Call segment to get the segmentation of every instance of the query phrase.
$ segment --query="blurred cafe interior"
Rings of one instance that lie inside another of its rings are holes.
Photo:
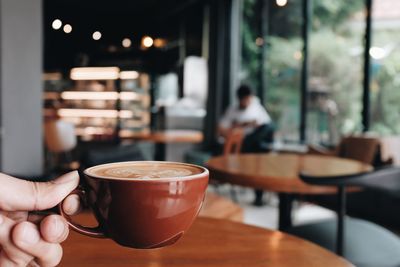
[[[72,170],[81,170],[100,164],[125,161],[174,161],[199,165],[210,169],[210,179],[204,204],[195,223],[193,235],[208,237],[200,228],[209,223],[218,234],[206,244],[191,242],[191,232],[166,252],[133,252],[129,255],[114,244],[106,243],[100,245],[115,257],[114,266],[124,266],[122,259],[146,266],[400,266],[400,148],[400,2],[396,0],[340,0],[332,1],[310,0],[113,0],[0,0],[0,172],[23,179],[46,182]],[[81,266],[93,266],[108,254],[86,257],[73,248],[80,239],[73,232],[65,244],[65,254],[60,266],[79,266],[74,260],[80,257]],[[96,241],[91,239],[80,244],[96,246]],[[190,248],[208,253],[194,256]],[[187,254],[178,252],[185,247]]]

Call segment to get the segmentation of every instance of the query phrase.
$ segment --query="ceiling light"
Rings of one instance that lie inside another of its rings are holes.
[[[72,26],[69,24],[65,24],[63,28],[63,31],[68,34],[72,32]]]
[[[55,30],[57,30],[61,28],[62,26],[62,21],[59,19],[55,19],[52,23],[52,28]]]
[[[158,48],[160,48],[165,47],[167,43],[166,39],[158,38],[157,37],[154,41],[154,46]]]
[[[100,40],[102,36],[101,32],[100,31],[96,31],[92,34],[92,38],[95,40]]]
[[[154,41],[153,40],[150,36],[144,36],[142,39],[142,43],[143,47],[148,48],[152,46]]]
[[[130,47],[132,43],[130,39],[128,38],[124,38],[122,41],[122,46],[126,48],[129,48]]]
[[[285,6],[287,4],[288,0],[276,0],[276,4],[281,7]]]

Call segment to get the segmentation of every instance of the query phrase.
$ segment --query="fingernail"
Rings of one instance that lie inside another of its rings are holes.
[[[70,172],[52,181],[57,184],[62,184],[70,182],[73,178],[74,177],[79,177],[78,171],[74,171]]]
[[[4,220],[3,216],[1,214],[0,216],[0,224],[2,224]]]
[[[54,217],[52,220],[53,227],[54,231],[53,233],[55,238],[59,238],[63,233],[64,231],[64,227],[65,227],[63,223],[60,222],[60,220]]]
[[[79,196],[75,195],[71,195],[64,201],[63,206],[63,208],[66,214],[71,215],[72,215],[78,211],[79,207],[77,207],[79,202],[80,201]]]
[[[39,234],[37,229],[33,228],[35,227],[29,224],[24,224],[22,232],[22,241],[27,244],[35,244],[39,242],[40,238]]]

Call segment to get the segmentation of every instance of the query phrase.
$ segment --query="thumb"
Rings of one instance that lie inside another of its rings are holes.
[[[34,182],[18,179],[4,174],[0,174],[0,210],[7,211],[28,211],[49,209],[55,206],[59,203],[73,190],[79,185],[79,175],[77,171],[73,171],[49,182]]]

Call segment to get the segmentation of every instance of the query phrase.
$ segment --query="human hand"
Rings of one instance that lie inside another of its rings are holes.
[[[22,180],[0,173],[0,267],[41,266],[46,267],[55,266],[60,262],[62,255],[62,249],[60,245],[68,236],[68,226],[64,218],[58,215],[40,215],[29,212],[50,209],[59,203],[73,190],[78,186],[79,180],[78,172],[74,171],[64,175],[50,182],[32,182]],[[63,208],[67,214],[73,214],[79,210],[79,199],[77,195],[71,195],[66,198],[63,204]]]

